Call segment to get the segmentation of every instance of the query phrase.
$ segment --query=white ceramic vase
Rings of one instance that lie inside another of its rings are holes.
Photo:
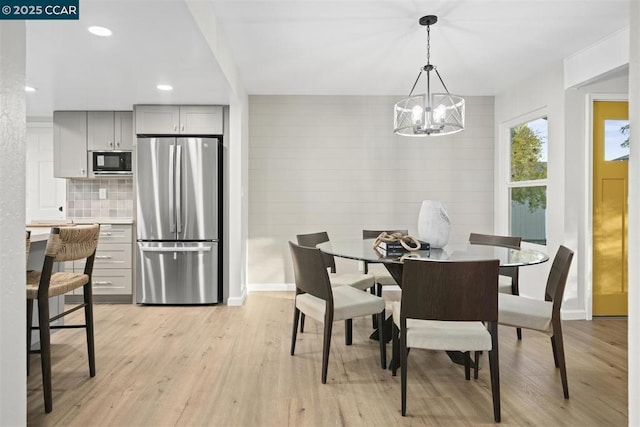
[[[442,248],[449,242],[450,220],[445,206],[441,201],[427,200],[423,200],[420,210],[418,221],[418,237],[421,241],[428,242],[432,248]]]

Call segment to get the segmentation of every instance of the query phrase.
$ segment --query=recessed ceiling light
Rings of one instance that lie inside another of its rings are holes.
[[[37,89],[33,87],[29,86],[25,86],[24,89],[27,92],[35,92]]]
[[[173,89],[174,88],[170,85],[164,84],[158,84],[157,87],[158,90],[165,91],[172,91]]]
[[[112,35],[112,31],[109,29],[104,27],[96,26],[90,26],[92,27],[88,27],[88,31],[96,36],[107,37]]]

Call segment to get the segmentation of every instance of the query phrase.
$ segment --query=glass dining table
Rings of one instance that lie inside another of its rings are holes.
[[[384,256],[373,246],[375,239],[351,239],[324,242],[317,245],[321,252],[339,257],[372,263],[382,263],[397,283],[402,286],[403,261],[407,259],[422,259],[436,262],[441,261],[473,261],[498,259],[501,268],[516,267],[522,267],[544,263],[549,260],[548,255],[540,251],[528,248],[512,248],[481,244],[472,244],[468,242],[457,244],[449,244],[444,249],[434,248],[427,250],[412,251],[401,255],[391,256]],[[464,358],[461,352],[447,352],[453,363],[464,364]],[[384,325],[386,337],[391,337],[392,318],[388,318]],[[378,340],[378,332],[374,331],[370,338]]]
[[[544,263],[549,260],[548,255],[540,251],[528,248],[512,248],[481,244],[472,244],[468,242],[457,244],[450,244],[443,249],[435,249],[414,251],[399,255],[386,257],[373,247],[374,239],[351,239],[330,241],[318,244],[317,247],[323,252],[334,256],[373,263],[382,263],[401,287],[403,265],[404,259],[415,258],[436,261],[471,261],[497,259],[500,261],[500,267],[522,267]]]

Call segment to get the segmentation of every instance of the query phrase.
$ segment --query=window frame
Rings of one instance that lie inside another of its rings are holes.
[[[547,194],[547,206],[546,211],[548,211],[548,187],[549,157],[550,152],[549,145],[550,128],[548,108],[544,107],[516,117],[504,122],[499,125],[499,149],[497,154],[498,164],[498,170],[496,174],[498,178],[498,191],[496,199],[497,209],[495,228],[497,232],[509,235],[512,235],[511,226],[511,217],[512,213],[511,204],[511,189],[516,188],[520,188],[544,186]],[[539,180],[512,181],[511,176],[511,128],[542,118],[547,118],[547,177]],[[548,242],[548,219],[547,212],[545,212],[545,244],[523,241],[532,244],[546,246]]]

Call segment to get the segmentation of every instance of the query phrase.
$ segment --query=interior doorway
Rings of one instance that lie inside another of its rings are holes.
[[[627,265],[628,261],[627,244],[629,131],[628,101],[594,101],[593,106],[593,316],[610,316],[627,315],[628,298],[627,293]]]
[[[66,194],[66,180],[54,177],[53,168],[53,126],[51,122],[27,124],[26,160],[26,219],[28,223],[34,220],[59,220],[65,218]]]

